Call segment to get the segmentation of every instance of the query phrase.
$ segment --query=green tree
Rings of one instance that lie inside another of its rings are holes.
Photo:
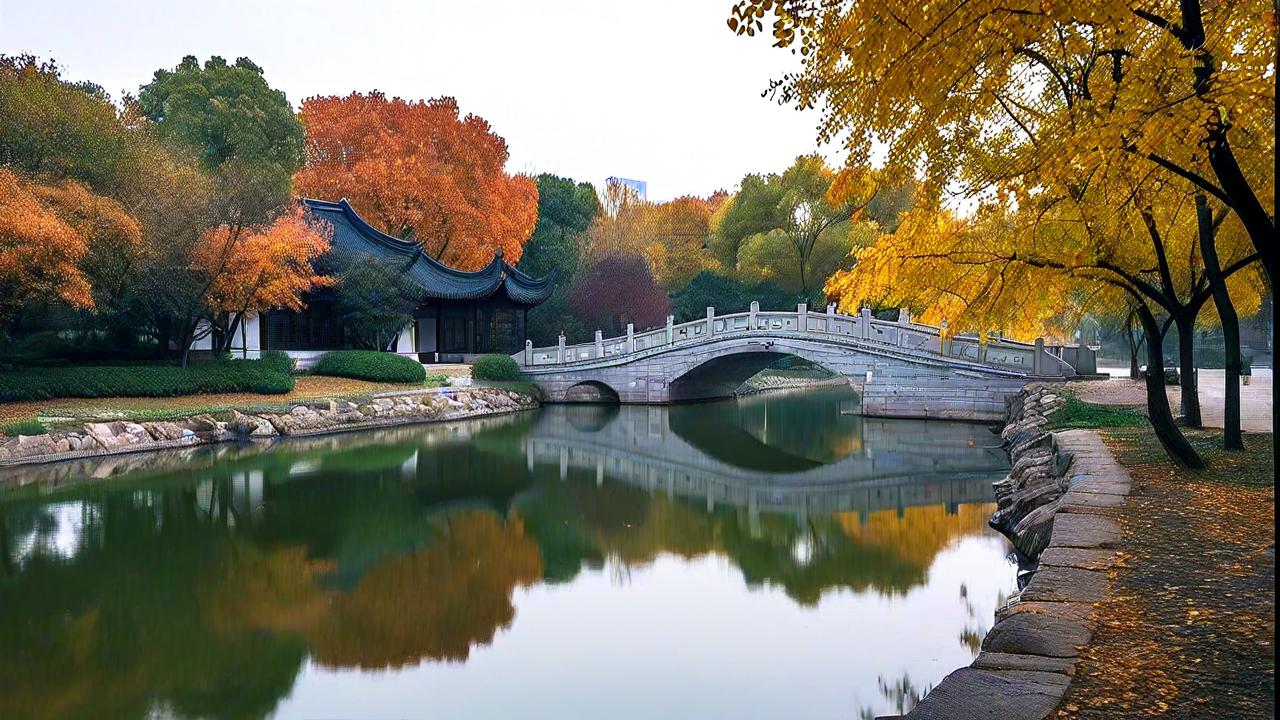
[[[685,322],[705,317],[706,307],[714,307],[718,315],[747,311],[752,301],[759,302],[761,309],[770,311],[794,310],[798,297],[772,282],[746,284],[736,279],[711,271],[703,271],[672,297],[673,303],[672,310],[677,322]]]
[[[229,219],[256,223],[289,199],[292,174],[301,166],[304,130],[283,92],[269,87],[259,66],[243,56],[230,65],[222,58],[214,55],[201,67],[195,56],[186,56],[174,70],[156,70],[152,82],[142,87],[137,100],[140,108],[154,123],[160,134],[194,150],[207,168],[217,176]]]
[[[724,265],[730,269],[737,269],[739,248],[748,237],[780,227],[782,223],[779,208],[783,193],[779,177],[775,175],[765,176],[753,174],[744,177],[736,195],[728,201],[722,214],[716,218],[714,250]]]
[[[548,300],[530,311],[528,334],[535,345],[554,345],[560,332],[579,339],[587,331],[581,320],[574,315],[568,303],[568,290],[578,275],[584,241],[583,235],[601,210],[600,201],[592,184],[550,174],[541,174],[537,179],[539,204],[537,225],[525,248],[518,267],[535,278],[556,272],[556,289]]]
[[[42,63],[32,56],[0,56],[0,164],[14,167],[38,178],[56,181],[69,179],[83,182],[98,192],[116,191],[134,171],[136,148],[110,99],[98,86],[87,83],[73,83],[62,79],[56,66],[51,61]]]
[[[538,278],[554,271],[561,279],[570,280],[576,273],[582,248],[581,237],[600,210],[600,204],[594,187],[589,182],[576,182],[571,179],[545,173],[537,176],[538,200],[538,222],[526,246],[518,268]]]
[[[336,266],[335,315],[342,327],[346,342],[357,348],[381,350],[404,329],[410,320],[413,311],[421,301],[420,289],[395,266],[365,254],[357,254],[340,258],[331,264]]]

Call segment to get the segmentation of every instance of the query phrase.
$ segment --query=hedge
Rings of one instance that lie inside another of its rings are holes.
[[[101,366],[71,366],[31,368],[0,373],[0,402],[62,398],[132,397],[161,397],[210,393],[241,393],[285,394],[293,389],[294,379],[291,374],[260,360],[237,360],[194,364],[187,368],[169,365]]]
[[[421,363],[413,359],[392,353],[366,350],[344,350],[324,353],[309,371],[315,375],[341,377],[381,382],[402,383],[422,383],[426,377],[425,369]]]
[[[472,378],[477,380],[498,381],[512,381],[520,379],[521,373],[518,365],[510,356],[495,354],[486,354],[478,357],[474,362],[471,369]]]

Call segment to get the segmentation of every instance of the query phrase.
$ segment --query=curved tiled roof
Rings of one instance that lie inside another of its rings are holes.
[[[358,215],[346,199],[335,202],[303,198],[302,203],[313,217],[326,221],[333,229],[331,248],[337,251],[366,253],[400,264],[407,276],[431,298],[458,300],[479,300],[503,291],[513,303],[532,306],[545,301],[554,288],[554,274],[541,278],[533,278],[505,262],[500,248],[489,265],[477,271],[463,271],[448,267],[423,251],[418,243],[393,237],[373,227]]]

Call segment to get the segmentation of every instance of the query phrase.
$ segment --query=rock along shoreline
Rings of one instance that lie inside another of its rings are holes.
[[[1128,472],[1116,461],[1097,434],[1088,430],[1050,431],[1047,417],[1065,401],[1051,384],[1030,384],[1011,401],[1002,436],[1012,464],[1009,476],[995,483],[997,509],[989,524],[1009,538],[1019,554],[1020,565],[1031,573],[1019,578],[1020,591],[998,611],[974,662],[949,674],[903,717],[909,720],[956,720],[963,719],[1040,720],[1053,714],[1071,682],[1080,650],[1090,642],[1095,626],[1093,608],[1110,593],[1109,571],[1118,563],[1124,532],[1107,511],[1122,504],[1133,486]]]
[[[4,468],[249,440],[309,436],[411,424],[452,421],[529,410],[540,406],[535,398],[502,388],[470,387],[419,390],[374,395],[356,402],[344,400],[297,403],[282,412],[248,412],[237,409],[199,414],[172,421],[147,421],[107,420],[58,429],[39,435],[20,435],[0,443],[0,484],[5,483]]]

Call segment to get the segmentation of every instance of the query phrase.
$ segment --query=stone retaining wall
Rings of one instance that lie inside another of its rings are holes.
[[[246,439],[266,439],[278,436],[300,436],[412,423],[446,421],[530,409],[537,406],[537,401],[523,394],[496,388],[471,387],[464,389],[425,390],[377,395],[359,401],[330,401],[292,405],[287,412],[244,412],[234,409],[208,414],[199,414],[173,421],[135,422],[123,420],[85,423],[77,427],[56,429],[44,434],[11,438],[0,444],[0,467],[184,447]]]
[[[952,672],[904,717],[910,720],[975,719],[1040,720],[1053,714],[1072,679],[1079,650],[1090,641],[1094,628],[1093,607],[1109,592],[1109,571],[1117,562],[1123,536],[1120,526],[1108,516],[1108,509],[1120,505],[1131,490],[1130,474],[1113,458],[1097,433],[1083,429],[1049,433],[1047,416],[1063,402],[1051,388],[1032,384],[1012,401],[1003,434],[1013,467],[1008,477],[996,483],[998,508],[990,524],[1007,536],[1022,555],[1022,564],[1033,571],[1027,584],[996,615],[996,622],[983,640],[980,654],[970,666]]]

